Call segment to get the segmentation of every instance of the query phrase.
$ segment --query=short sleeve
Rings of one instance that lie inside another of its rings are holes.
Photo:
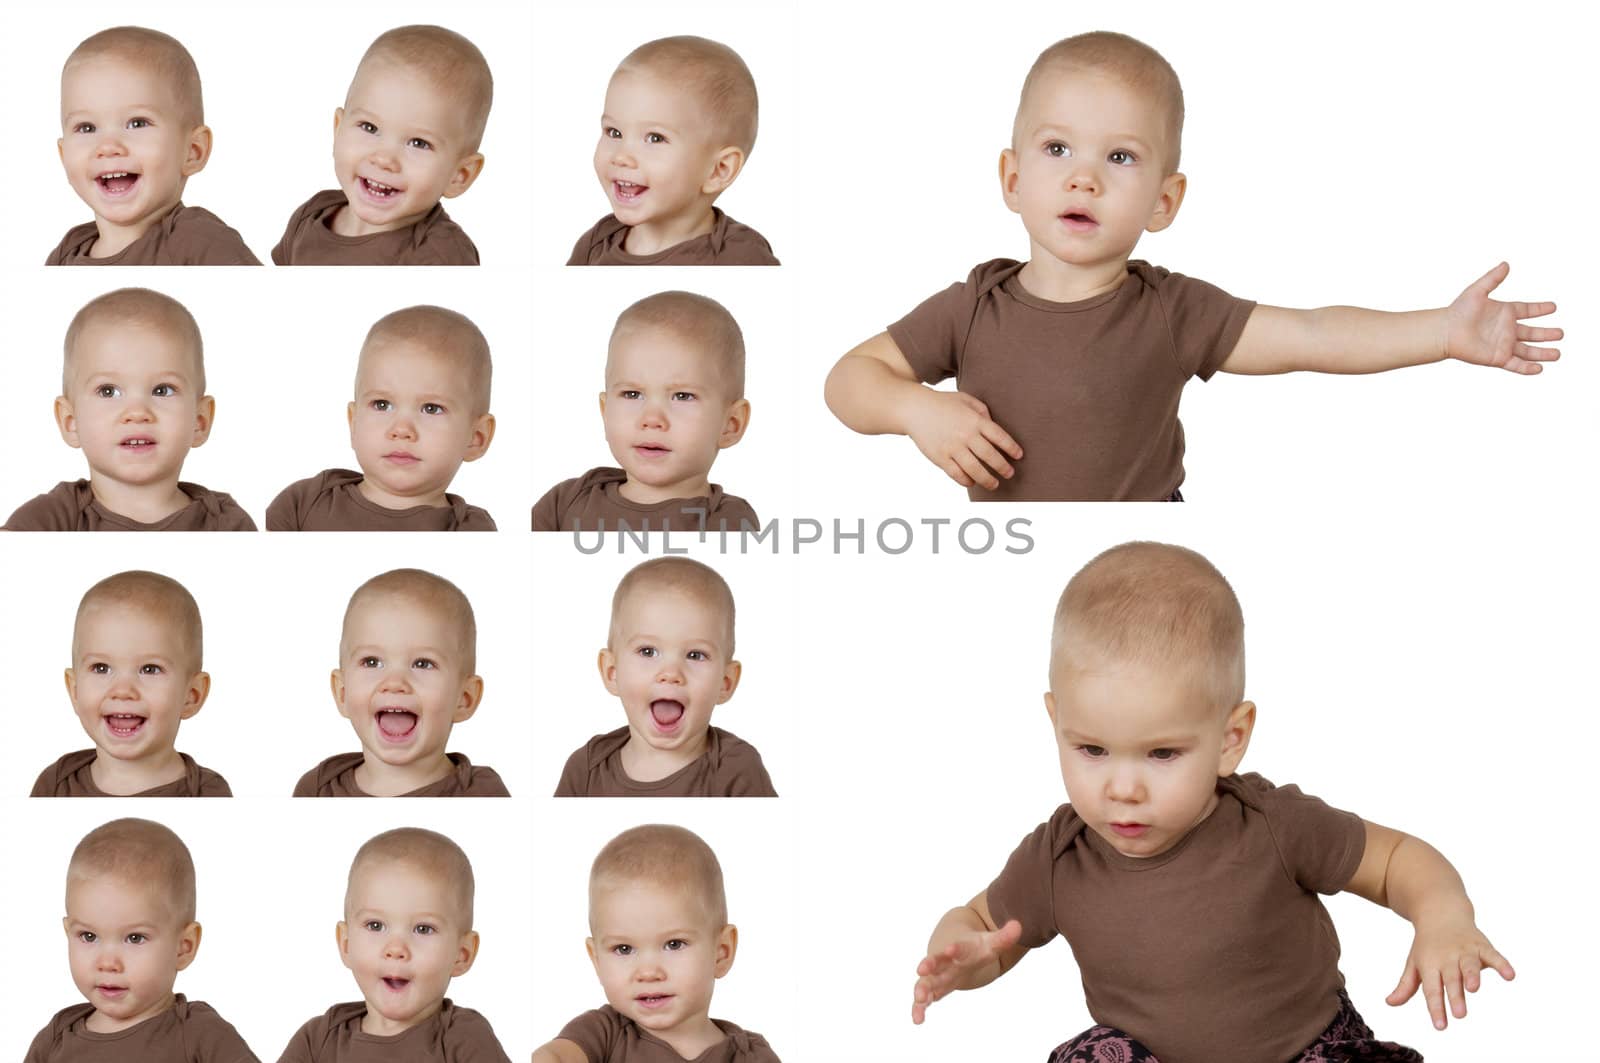
[[[592,1063],[602,1063],[622,1035],[621,1016],[608,1007],[585,1012],[567,1024],[558,1035],[557,1039],[570,1041],[583,1051]]]
[[[1181,369],[1187,375],[1209,380],[1233,351],[1256,303],[1236,298],[1210,283],[1175,273],[1161,272],[1157,290]]]
[[[1080,822],[1069,805],[1062,805],[1054,815],[1025,838],[1012,853],[1000,875],[989,885],[986,896],[989,910],[999,927],[1014,918],[1021,923],[1022,933],[1018,943],[1029,949],[1043,946],[1058,934],[1054,905],[1054,870],[1057,857],[1074,832],[1070,828]]]
[[[560,531],[560,514],[558,497],[562,484],[558,484],[547,491],[533,506],[531,515],[532,531],[536,532],[553,531]]]
[[[905,316],[888,326],[887,332],[920,381],[931,385],[957,375],[961,352],[975,310],[977,287],[970,278],[967,282],[957,283],[925,300]]]
[[[282,490],[268,506],[265,522],[267,531],[301,531],[301,516],[299,512],[297,487],[302,483],[298,482]]]
[[[511,1063],[487,1018],[477,1012],[467,1009],[455,1008],[450,1025],[444,1037],[445,1063]]]
[[[572,752],[564,766],[554,797],[587,797],[588,773],[588,744]]]
[[[1350,882],[1365,852],[1366,829],[1363,820],[1355,814],[1334,808],[1318,798],[1304,793],[1295,784],[1276,787],[1259,775],[1249,774],[1239,778],[1266,818],[1285,870],[1301,888],[1327,894],[1339,892]]]
[[[736,754],[724,762],[724,769],[728,775],[723,793],[731,797],[778,797],[773,784],[756,749],[746,743],[742,743]]]
[[[261,1063],[234,1027],[207,1005],[190,1004],[184,1037],[193,1051],[191,1057],[203,1060],[207,1063]]]
[[[253,532],[258,529],[247,511],[229,496],[220,495],[220,509],[217,530],[224,531],[244,531]]]
[[[233,794],[229,785],[223,776],[209,769],[201,768],[200,773],[200,785],[198,797],[232,798]]]

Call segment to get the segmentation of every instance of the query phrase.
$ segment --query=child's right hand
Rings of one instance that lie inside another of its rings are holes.
[[[916,402],[906,412],[906,432],[924,455],[963,487],[981,486],[991,491],[1001,486],[995,475],[1009,479],[1015,474],[1008,458],[1019,461],[1023,455],[1022,449],[1008,433],[990,417],[987,406],[975,397],[961,392],[940,391],[924,387]]]
[[[924,1020],[928,1005],[975,981],[973,977],[992,964],[998,968],[1002,952],[1016,945],[1020,938],[1022,930],[1020,922],[1012,919],[995,931],[965,933],[941,950],[928,955],[918,964],[912,1011],[912,1023],[920,1025]]]

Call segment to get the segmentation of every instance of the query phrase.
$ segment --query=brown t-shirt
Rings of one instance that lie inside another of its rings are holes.
[[[447,753],[455,772],[438,781],[400,796],[407,797],[506,797],[510,796],[502,780],[493,769],[485,766],[474,766],[466,756],[455,753]],[[293,792],[293,797],[372,797],[357,786],[355,773],[364,761],[364,753],[334,754],[299,778]]]
[[[588,1011],[568,1023],[557,1037],[576,1044],[592,1063],[685,1063],[684,1059],[668,1044],[622,1015],[608,1004],[599,1009]],[[781,1063],[762,1035],[744,1030],[728,1021],[712,1019],[713,1024],[726,1035],[725,1039],[707,1049],[687,1063]]]
[[[728,732],[714,726],[707,729],[707,748],[701,756],[677,772],[654,782],[640,782],[625,775],[620,754],[630,735],[627,726],[591,739],[567,759],[554,797],[615,797],[619,796],[684,797],[777,797],[757,749]]]
[[[409,227],[361,236],[342,236],[331,229],[334,214],[349,203],[344,191],[336,189],[319,192],[294,211],[278,244],[272,249],[271,258],[276,265],[410,265],[467,266],[480,264],[477,249],[460,227],[450,219],[441,204],[436,204],[426,216]]]
[[[182,994],[176,994],[174,1007],[120,1032],[98,1034],[87,1029],[85,1023],[94,1010],[93,1004],[81,1004],[59,1011],[34,1039],[23,1063],[260,1063],[234,1028],[204,1002],[187,1002]]]
[[[330,469],[309,478],[292,483],[277,495],[266,511],[267,531],[495,531],[496,525],[484,509],[468,505],[459,495],[447,494],[445,507],[418,506],[403,510],[390,509],[373,503],[359,492],[362,472],[343,469]]]
[[[718,265],[775,266],[779,265],[766,239],[753,229],[730,218],[718,208],[713,207],[713,228],[709,233],[690,239],[649,255],[633,255],[624,250],[624,243],[631,227],[624,225],[613,215],[607,215],[578,239],[566,265],[678,265],[685,266]]]
[[[1022,922],[1021,946],[1043,946],[1058,933],[1066,937],[1080,970],[1088,1010],[1096,1022],[1122,1029],[1167,1063],[1283,1063],[1314,1041],[1340,1008],[1339,939],[1317,893],[1334,893],[1347,886],[1365,851],[1365,826],[1358,816],[1331,807],[1293,786],[1277,787],[1255,773],[1218,780],[1219,807],[1173,848],[1155,857],[1140,859],[1119,855],[1065,804],[1019,845],[987,892],[988,907],[998,926],[1013,918]]]
[[[136,240],[117,254],[102,258],[91,257],[90,251],[99,236],[96,223],[90,222],[71,228],[46,260],[46,266],[71,265],[168,266],[199,265],[261,265],[236,231],[202,208],[186,207],[180,203],[160,221],[152,225]]]
[[[622,496],[620,489],[627,475],[619,468],[600,467],[551,487],[532,509],[532,531],[678,530],[682,531],[719,530],[761,529],[755,513],[746,500],[726,494],[720,485],[711,484],[709,495],[648,504],[633,502]]]
[[[1128,262],[1128,279],[1111,292],[1072,303],[1052,303],[1027,293],[1016,276],[1024,264],[998,259],[976,267],[966,280],[932,296],[887,330],[920,380],[931,384],[955,376],[960,390],[984,402],[993,418],[1024,450],[1013,477],[993,492],[976,486],[968,490],[973,501],[1166,500],[1183,482],[1184,435],[1177,415],[1183,387],[1192,375],[1207,381],[1233,350],[1255,304],[1235,298],[1209,284],[1137,260]]]
[[[89,749],[67,754],[40,773],[30,793],[30,797],[105,797],[114,796],[99,789],[93,781],[91,767],[97,757],[97,750]],[[186,772],[183,778],[130,796],[140,797],[233,797],[225,778],[216,772],[198,765],[189,755],[179,753]]]
[[[368,1009],[364,1002],[340,1004],[304,1024],[291,1039],[278,1063],[510,1063],[486,1018],[471,1009],[458,1008],[447,998],[438,1014],[395,1036],[379,1036],[361,1032],[360,1024]]]
[[[64,481],[48,492],[37,496],[14,511],[3,527],[7,531],[255,531],[256,527],[249,515],[228,494],[212,491],[194,483],[180,482],[177,488],[192,500],[188,506],[155,523],[139,522],[106,509],[95,499],[88,479]]]

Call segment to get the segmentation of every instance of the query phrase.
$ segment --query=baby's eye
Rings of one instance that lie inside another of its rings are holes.
[[[116,398],[121,396],[121,390],[118,386],[109,384],[102,384],[95,388],[95,393],[98,397],[107,398]]]
[[[90,665],[88,669],[91,674],[98,675],[106,675],[110,673],[110,669],[109,665],[103,662],[97,662]]]
[[[432,150],[432,146],[430,142],[422,138],[414,137],[407,141],[408,146],[422,150]]]
[[[702,650],[690,650],[687,654],[688,659],[695,661],[706,661],[710,659],[708,654]]]
[[[626,957],[633,954],[633,946],[626,944],[619,944],[612,947],[611,951],[614,955]]]
[[[1115,165],[1122,166],[1127,166],[1132,165],[1137,161],[1135,156],[1130,152],[1121,149],[1111,152],[1108,156],[1108,160]]]
[[[141,945],[149,940],[147,935],[139,932],[134,932],[126,935],[125,942],[132,945]]]
[[[1166,762],[1176,759],[1179,755],[1179,751],[1174,749],[1166,748],[1159,748],[1150,751],[1149,756],[1152,759],[1157,761]]]
[[[426,402],[421,405],[421,412],[428,415],[433,416],[441,415],[445,413],[446,409],[442,404],[431,402]]]
[[[97,935],[91,931],[84,930],[77,933],[77,938],[85,944],[93,944],[98,940]]]
[[[1098,759],[1106,755],[1106,750],[1102,747],[1094,745],[1081,745],[1076,748],[1087,757],[1091,759]]]
[[[177,395],[177,389],[174,385],[168,384],[159,384],[152,388],[151,394],[155,397],[172,397]]]
[[[637,389],[624,389],[619,392],[619,398],[630,400],[641,398],[642,392]]]
[[[696,397],[695,393],[686,391],[673,392],[672,397],[674,401],[685,402],[693,401]]]
[[[413,927],[413,933],[424,936],[434,935],[438,933],[437,928],[432,924],[418,924]]]
[[[1068,157],[1070,154],[1070,148],[1062,142],[1058,141],[1050,141],[1044,145],[1044,149],[1045,154],[1051,157],[1058,158]]]
[[[374,399],[369,403],[369,407],[378,412],[389,412],[392,408],[392,401],[385,399]]]
[[[645,135],[645,141],[650,144],[663,144],[667,142],[667,138],[661,134],[652,132]]]
[[[622,133],[614,127],[607,126],[603,128],[603,136],[610,139],[621,139]]]
[[[436,662],[428,658],[418,658],[412,662],[412,667],[416,669],[427,670],[436,670],[438,666]]]
[[[127,129],[141,129],[149,127],[153,124],[149,119],[141,117],[130,118],[127,124]]]
[[[671,939],[664,944],[667,951],[679,951],[688,947],[688,942],[681,939]]]
[[[164,669],[158,664],[152,663],[148,663],[140,666],[140,674],[154,676],[160,675],[164,673]]]
[[[373,919],[367,921],[363,924],[363,928],[369,932],[382,933],[385,929],[385,924],[380,920]]]
[[[376,134],[378,131],[377,127],[369,121],[362,120],[356,123],[357,128],[362,131],[371,134]]]
[[[659,655],[659,651],[654,646],[641,646],[636,651],[639,656],[647,658],[653,658]]]
[[[374,655],[368,655],[360,658],[358,662],[358,667],[362,668],[371,669],[381,668],[382,664],[381,659]]]
[[[82,134],[92,134],[97,130],[93,123],[85,121],[78,123],[71,128],[71,132]]]

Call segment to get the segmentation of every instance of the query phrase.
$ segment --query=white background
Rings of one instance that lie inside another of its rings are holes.
[[[675,820],[702,832],[722,856],[742,948],[712,1012],[767,1035],[784,1059],[1036,1059],[1089,1024],[1069,950],[1055,942],[991,988],[940,1003],[922,1029],[908,1023],[912,972],[939,914],[986,886],[1013,846],[1064,798],[1042,709],[1051,607],[1067,577],[1099,549],[1133,537],[1183,542],[1212,556],[1243,599],[1258,729],[1244,767],[1433,842],[1460,868],[1486,931],[1520,972],[1509,987],[1490,974],[1465,1023],[1434,1034],[1419,1003],[1385,1008],[1410,940],[1405,922],[1358,899],[1332,898],[1352,998],[1378,1032],[1444,1061],[1520,1058],[1532,1034],[1564,1041],[1586,1015],[1595,806],[1587,762],[1596,745],[1594,521],[1589,474],[1597,449],[1587,176],[1595,171],[1591,38],[1555,4],[1130,7],[871,5],[612,4],[591,13],[514,5],[307,5],[259,15],[152,4],[53,8],[0,39],[0,74],[25,133],[0,182],[18,217],[3,248],[13,414],[0,429],[0,506],[8,508],[84,468],[48,421],[66,320],[91,295],[124,283],[152,284],[191,305],[205,334],[219,427],[184,475],[237,496],[255,516],[286,482],[350,460],[342,420],[361,334],[383,311],[425,300],[468,312],[495,347],[498,439],[453,487],[506,529],[496,537],[5,537],[0,546],[17,736],[4,793],[23,793],[40,767],[82,742],[61,687],[73,605],[94,579],[136,565],[173,573],[197,594],[206,620],[213,699],[179,741],[246,795],[233,802],[4,802],[0,842],[23,872],[0,876],[0,897],[23,941],[0,971],[0,1054],[16,1057],[47,1016],[74,1000],[58,926],[65,858],[81,833],[116,814],[153,814],[180,829],[201,862],[202,956],[178,987],[218,1006],[270,1062],[295,1026],[356,991],[331,946],[349,856],[364,837],[403,822],[439,827],[459,839],[478,868],[483,955],[452,996],[489,1016],[515,1060],[602,998],[582,950],[586,865],[606,838],[636,821]],[[1558,301],[1566,357],[1534,380],[1449,364],[1366,378],[1222,378],[1189,389],[1189,505],[975,507],[905,440],[856,437],[821,407],[821,378],[837,356],[988,258],[1026,254],[1024,231],[999,199],[995,171],[1027,64],[1051,40],[1095,27],[1129,31],[1163,50],[1184,79],[1189,196],[1177,224],[1137,254],[1265,303],[1440,306],[1502,257],[1514,265],[1506,296]],[[611,589],[639,553],[580,556],[564,537],[523,538],[521,514],[550,484],[608,461],[595,408],[606,334],[622,305],[666,286],[702,291],[730,306],[750,341],[751,434],[711,474],[765,517],[866,521],[865,554],[813,546],[780,555],[710,557],[738,596],[744,683],[716,720],[760,747],[783,799],[732,803],[556,802],[546,797],[568,752],[621,717],[594,674]],[[56,72],[73,43],[102,26],[133,21],[173,30],[199,59],[218,152],[187,198],[224,216],[263,257],[293,206],[330,180],[328,126],[362,48],[382,29],[416,19],[448,22],[486,50],[498,80],[483,180],[450,207],[491,264],[476,271],[128,271],[80,281],[33,265],[83,213],[54,159]],[[606,210],[588,163],[604,84],[615,61],[643,39],[694,31],[733,43],[754,69],[764,100],[761,141],[724,207],[771,238],[781,271],[562,271],[572,240]],[[456,579],[477,607],[486,702],[451,744],[506,775],[513,802],[309,803],[277,798],[307,766],[354,741],[326,691],[344,599],[363,578],[402,563]],[[870,540],[879,520],[1031,518],[1032,553],[967,556],[945,534],[890,557]]]

